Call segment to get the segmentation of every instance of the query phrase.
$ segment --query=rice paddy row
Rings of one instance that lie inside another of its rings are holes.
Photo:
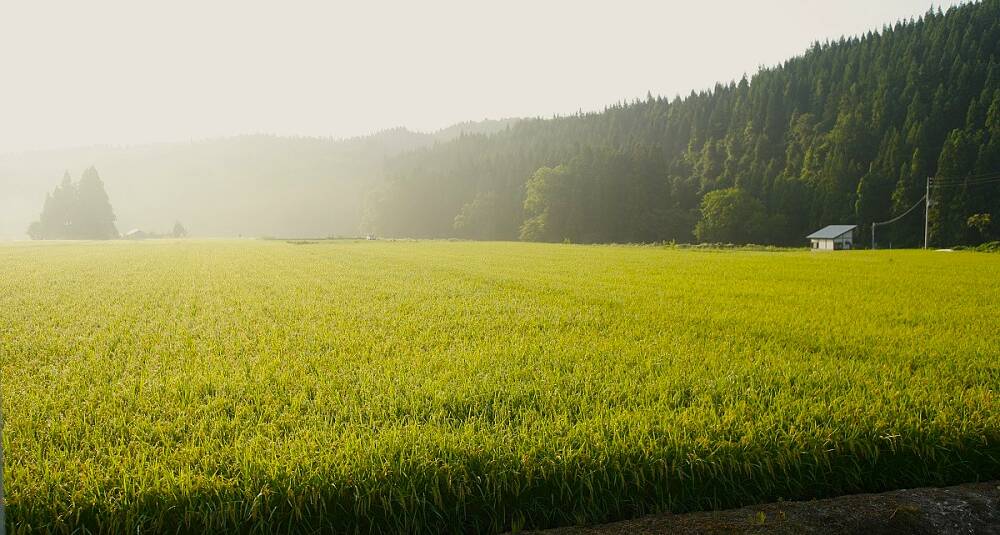
[[[157,241],[140,243],[0,244],[0,358],[8,519],[12,532],[90,530],[99,532],[232,530],[246,532],[486,532],[604,521],[653,512],[726,507],[758,502],[1000,478],[1000,257],[986,254],[889,251],[832,254],[500,243],[404,242]]]

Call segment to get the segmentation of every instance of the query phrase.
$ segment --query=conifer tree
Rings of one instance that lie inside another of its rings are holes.
[[[102,181],[95,167],[89,167],[82,175],[77,188],[77,200],[74,212],[75,216],[72,227],[72,236],[77,239],[84,239],[103,240],[117,238],[119,234],[115,225],[116,218]]]
[[[41,239],[72,239],[73,225],[74,210],[77,200],[77,189],[68,172],[65,172],[61,182],[50,195],[47,195],[36,231]]]
[[[187,237],[188,233],[185,227],[181,223],[180,221],[176,221],[172,229],[171,235],[175,238],[183,238]]]
[[[73,182],[68,172],[65,173],[61,182],[52,193],[47,195],[38,221],[32,223],[27,230],[31,239],[113,239],[119,236],[114,223],[115,219],[112,208],[103,184],[95,168],[91,167],[86,170],[78,183]]]

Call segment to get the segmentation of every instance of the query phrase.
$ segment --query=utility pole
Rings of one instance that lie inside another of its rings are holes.
[[[930,182],[931,178],[927,176],[926,180],[925,203],[925,217],[924,240],[924,249],[928,249],[929,233],[929,225],[930,187]]]
[[[877,225],[878,224],[873,222],[871,228],[871,249],[876,249],[875,234],[875,229]]]

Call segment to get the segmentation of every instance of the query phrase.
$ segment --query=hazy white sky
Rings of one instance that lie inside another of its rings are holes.
[[[1,0],[0,11],[0,152],[95,144],[126,144],[193,139],[245,133],[350,136],[401,125],[426,131],[469,119],[562,114],[598,109],[619,100],[645,96],[647,91],[670,96],[735,78],[804,51],[811,42],[879,28],[884,23],[921,14],[931,6],[930,0],[606,1],[407,1],[393,2],[160,0]]]

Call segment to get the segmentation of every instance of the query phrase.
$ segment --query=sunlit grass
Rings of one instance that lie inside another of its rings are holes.
[[[0,245],[0,341],[8,511],[14,530],[172,531],[494,531],[598,521],[663,510],[676,511],[1000,477],[1000,256],[971,253],[682,251],[648,247],[426,242],[326,242],[298,245],[275,240]]]

